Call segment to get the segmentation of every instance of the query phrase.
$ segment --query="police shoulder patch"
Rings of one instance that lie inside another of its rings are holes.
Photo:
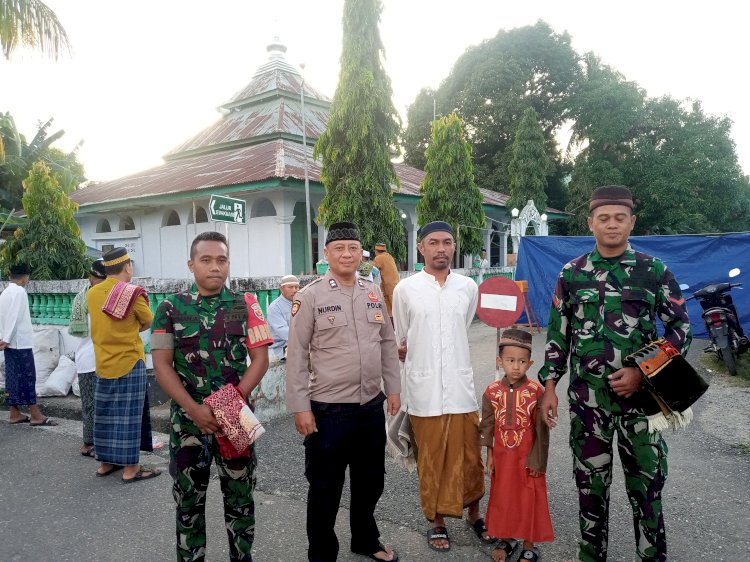
[[[294,300],[293,303],[291,310],[291,316],[295,316],[299,309],[302,302],[298,300]]]

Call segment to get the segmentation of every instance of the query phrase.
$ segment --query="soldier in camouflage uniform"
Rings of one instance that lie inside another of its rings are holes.
[[[214,434],[220,428],[209,406],[202,404],[205,397],[227,384],[235,385],[246,398],[258,384],[268,368],[268,345],[273,341],[257,301],[252,300],[249,307],[242,294],[235,294],[224,287],[229,267],[227,242],[223,235],[215,232],[201,233],[192,243],[189,266],[196,280],[190,291],[169,296],[159,305],[152,327],[151,345],[157,381],[171,398],[170,472],[174,479],[173,493],[176,503],[177,561],[204,561],[206,553],[205,503],[212,459],[215,460],[224,500],[225,520],[232,561],[251,562],[255,522],[253,492],[255,485],[256,457],[252,446],[238,458],[221,458]],[[245,365],[249,354],[251,366]]]
[[[580,526],[579,558],[582,562],[605,561],[607,557],[609,490],[612,477],[612,446],[615,432],[618,438],[618,449],[624,472],[626,488],[633,513],[637,553],[643,561],[665,561],[667,547],[660,495],[667,475],[667,446],[659,432],[649,433],[646,417],[633,398],[642,383],[642,376],[636,368],[623,368],[622,359],[657,338],[657,316],[664,324],[664,337],[685,355],[692,338],[685,302],[673,274],[659,259],[633,250],[627,241],[635,221],[631,192],[623,186],[606,186],[594,190],[590,204],[589,227],[597,241],[594,250],[564,265],[557,282],[550,314],[544,364],[538,375],[546,390],[539,408],[549,427],[555,426],[557,414],[556,384],[565,373],[570,357],[571,371],[568,393],[571,420],[570,443],[574,459],[574,476],[579,492]]]

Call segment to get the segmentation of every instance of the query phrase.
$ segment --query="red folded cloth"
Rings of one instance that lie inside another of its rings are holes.
[[[236,458],[250,455],[249,448],[254,442],[265,430],[246,402],[242,395],[234,385],[226,385],[203,400],[212,410],[222,430],[216,435],[220,450],[222,458]]]

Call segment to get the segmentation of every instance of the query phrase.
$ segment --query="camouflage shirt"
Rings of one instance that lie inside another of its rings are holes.
[[[629,245],[621,257],[613,259],[603,258],[596,248],[588,254],[576,258],[564,266],[558,278],[549,317],[544,365],[539,374],[540,381],[554,380],[556,384],[567,370],[568,358],[571,365],[569,398],[596,407],[605,407],[616,413],[626,404],[611,389],[607,376],[622,367],[622,359],[657,338],[657,316],[664,326],[664,337],[685,355],[692,339],[691,330],[685,302],[674,276],[661,260],[633,250]]]
[[[194,283],[190,291],[167,296],[158,306],[152,325],[151,349],[174,349],[174,367],[186,389],[193,399],[200,403],[206,397],[226,384],[238,384],[247,366],[247,348],[270,344],[272,341],[269,330],[257,301],[250,295],[250,302],[241,294],[236,294],[224,288],[220,294],[212,297],[204,297],[199,294],[197,287]]]

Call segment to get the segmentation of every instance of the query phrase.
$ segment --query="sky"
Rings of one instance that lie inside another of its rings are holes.
[[[47,5],[57,13],[73,44],[72,54],[55,62],[29,50],[18,50],[9,62],[0,57],[0,111],[13,114],[18,128],[30,141],[38,123],[54,117],[52,131],[65,129],[65,136],[53,146],[68,150],[83,140],[79,153],[89,179],[101,181],[114,179],[161,164],[163,155],[221,117],[215,109],[248,83],[257,67],[267,61],[266,47],[277,34],[288,47],[287,62],[305,65],[306,81],[332,98],[338,81],[343,0],[213,0],[207,3],[190,0],[46,0]],[[750,171],[750,107],[746,95],[747,29],[743,3],[720,0],[713,2],[656,0],[615,3],[585,0],[553,1],[461,0],[384,0],[380,29],[386,52],[386,69],[392,81],[395,105],[405,122],[406,109],[423,87],[437,88],[457,59],[469,47],[496,35],[498,31],[545,21],[557,32],[568,31],[579,54],[589,50],[654,96],[700,99],[706,112],[731,118],[739,161],[746,174]]]

